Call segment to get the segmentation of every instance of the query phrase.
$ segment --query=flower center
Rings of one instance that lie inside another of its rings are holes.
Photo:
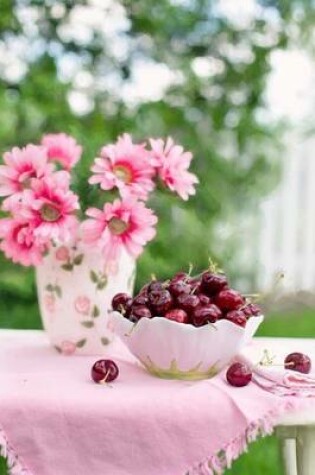
[[[40,213],[43,220],[50,222],[54,222],[58,220],[60,218],[61,214],[60,212],[54,205],[50,204],[44,204],[40,210]]]
[[[108,226],[112,234],[119,235],[123,234],[127,229],[128,228],[128,224],[119,218],[114,217],[112,218],[111,218],[108,224]]]
[[[130,183],[132,180],[132,175],[131,171],[128,167],[121,165],[117,165],[113,167],[113,169],[114,173],[118,179],[122,180],[125,183]]]
[[[23,180],[22,184],[22,188],[25,189],[29,189],[31,185],[31,177],[26,178],[25,180]]]
[[[21,190],[28,189],[31,187],[31,181],[33,180],[31,179],[36,177],[36,172],[35,174],[34,170],[30,170],[21,174],[19,178]]]

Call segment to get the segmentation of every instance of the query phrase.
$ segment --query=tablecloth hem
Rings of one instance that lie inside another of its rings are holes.
[[[26,467],[19,456],[15,450],[9,442],[7,437],[3,428],[0,427],[0,455],[6,459],[8,467],[8,473],[11,475],[33,475]]]
[[[294,400],[290,399],[284,400],[280,407],[267,412],[264,416],[256,421],[250,423],[243,432],[230,441],[215,454],[207,457],[202,461],[193,465],[184,475],[222,475],[226,469],[230,468],[233,462],[241,455],[247,451],[248,444],[252,443],[259,437],[263,437],[271,434],[280,417],[286,413],[298,410],[303,400]],[[6,459],[8,466],[9,475],[35,475],[25,467],[26,466],[16,451],[9,442],[4,429],[0,427],[0,455]],[[305,398],[303,402],[305,408]]]
[[[244,431],[228,443],[214,455],[206,457],[203,461],[196,464],[184,474],[187,475],[222,475],[226,469],[230,468],[233,462],[241,455],[247,451],[248,444],[252,443],[259,437],[264,437],[272,433],[277,422],[282,415],[293,410],[298,410],[299,406],[299,402],[290,400],[284,401],[284,404],[277,408],[266,413],[264,417],[254,422],[250,423]]]

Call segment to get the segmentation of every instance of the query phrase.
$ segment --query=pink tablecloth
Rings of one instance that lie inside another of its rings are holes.
[[[303,400],[273,395],[252,384],[244,388],[233,388],[227,385],[222,374],[211,380],[196,382],[166,381],[149,376],[118,343],[110,349],[109,355],[118,362],[121,374],[119,379],[111,387],[98,385],[91,382],[89,376],[90,368],[96,357],[66,357],[58,354],[50,348],[43,333],[31,331],[0,331],[0,444],[4,453],[8,456],[13,474],[56,475],[182,475],[221,473],[246,447],[247,443],[261,433],[269,433],[278,416],[287,410],[296,408]]]

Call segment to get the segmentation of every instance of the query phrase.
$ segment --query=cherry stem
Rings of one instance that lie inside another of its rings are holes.
[[[263,300],[262,299],[263,294],[254,293],[252,294],[244,294],[243,296],[247,299],[251,299],[257,301]],[[248,303],[247,304],[248,306]]]
[[[208,258],[209,264],[209,268],[208,266],[209,271],[215,273],[224,274],[224,271],[221,269],[220,268],[218,264],[211,259],[211,257]]]
[[[260,361],[256,366],[264,366],[279,367],[283,367],[284,365],[284,368],[295,366],[295,363],[293,362],[282,364],[266,363]]]
[[[107,382],[108,377],[110,374],[110,370],[107,370],[107,371],[104,378],[103,377],[102,383],[105,384],[106,384],[106,380]]]
[[[119,306],[119,312],[124,316],[126,312],[126,310],[122,304]]]

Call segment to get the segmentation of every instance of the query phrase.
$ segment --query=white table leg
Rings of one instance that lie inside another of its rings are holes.
[[[296,448],[297,450],[297,459],[298,475],[315,475],[315,426],[300,426],[297,430]]]
[[[297,475],[296,448],[296,427],[289,427],[281,426],[276,429],[276,433],[279,439],[281,455],[282,459],[282,463],[284,471],[284,475]]]
[[[282,454],[283,466],[285,475],[296,475],[298,474],[297,470],[296,451],[296,440],[294,439],[283,439],[280,441]]]

